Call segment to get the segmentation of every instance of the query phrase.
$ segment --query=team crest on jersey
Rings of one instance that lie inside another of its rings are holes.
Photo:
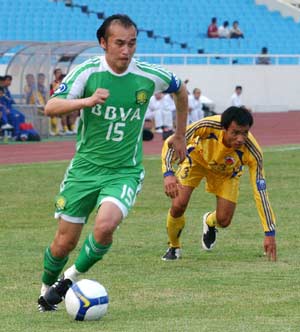
[[[136,102],[138,105],[142,105],[146,103],[148,100],[148,95],[146,90],[140,90],[136,92]]]
[[[66,205],[66,201],[65,197],[61,196],[58,196],[55,203],[55,207],[59,210],[63,210],[64,209]]]
[[[235,160],[233,157],[229,156],[225,157],[225,164],[229,166],[234,164]]]
[[[55,90],[54,94],[59,94],[65,92],[67,89],[67,85],[65,83],[61,83],[57,89]]]

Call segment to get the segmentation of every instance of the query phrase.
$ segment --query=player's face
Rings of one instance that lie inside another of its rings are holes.
[[[112,70],[119,74],[120,74],[126,71],[135,52],[136,48],[136,44],[137,34],[136,30],[133,26],[126,28],[116,22],[109,27],[108,36],[106,41],[103,37],[101,40],[101,45],[105,50],[106,54],[105,55],[108,63]]]
[[[234,120],[227,129],[224,129],[224,135],[223,142],[226,146],[231,148],[238,149],[242,147],[245,143],[246,140],[248,136],[249,130],[250,129],[249,125],[245,126],[242,126],[238,125]]]

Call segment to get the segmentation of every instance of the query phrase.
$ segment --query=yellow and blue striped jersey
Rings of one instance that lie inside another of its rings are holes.
[[[242,175],[244,166],[247,165],[249,169],[251,183],[258,212],[265,232],[274,232],[275,228],[275,217],[269,201],[266,185],[263,163],[263,155],[261,149],[250,131],[245,143],[240,149],[228,148],[223,143],[224,130],[221,125],[221,115],[214,115],[216,116],[207,117],[188,126],[186,133],[187,149],[187,157],[191,163],[199,164],[202,167],[209,170],[218,176],[226,178],[231,177],[239,177]],[[174,150],[168,147],[167,140],[164,144],[162,151],[162,170],[164,174],[167,172],[175,172],[174,167],[175,157]]]

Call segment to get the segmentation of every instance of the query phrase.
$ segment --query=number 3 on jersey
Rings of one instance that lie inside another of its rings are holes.
[[[125,123],[121,122],[116,122],[118,123],[110,123],[106,137],[106,140],[121,141],[122,141],[124,134],[124,130],[119,128],[125,127]]]

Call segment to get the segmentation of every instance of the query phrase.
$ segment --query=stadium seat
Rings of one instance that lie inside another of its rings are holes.
[[[0,40],[69,41],[74,40],[87,41],[95,41],[95,31],[103,21],[96,16],[97,12],[104,12],[106,16],[117,12],[128,13],[136,22],[140,29],[151,30],[157,38],[149,38],[145,32],[140,32],[139,37],[138,52],[171,53],[184,53],[197,54],[198,49],[203,49],[204,53],[223,54],[258,54],[263,46],[267,46],[272,51],[281,54],[300,54],[300,45],[297,37],[300,33],[300,24],[294,22],[293,18],[285,18],[277,11],[271,12],[264,6],[255,4],[254,0],[229,0],[225,2],[221,0],[215,0],[213,4],[205,0],[191,0],[187,2],[180,0],[173,0],[171,6],[168,0],[151,0],[151,7],[143,4],[137,12],[135,4],[131,1],[119,1],[103,0],[99,2],[92,0],[73,0],[75,7],[66,7],[62,1],[19,0],[9,1],[3,1],[2,10],[5,14],[0,21]],[[229,20],[231,26],[233,20],[239,20],[241,29],[245,32],[245,40],[236,40],[210,39],[206,38],[206,30],[210,20],[214,16],[218,18],[218,25],[225,20]],[[87,5],[91,12],[87,15],[81,11],[81,5]],[[294,63],[295,58],[280,61],[284,63]],[[172,43],[166,43],[162,37],[170,37]],[[64,17],[63,24],[58,24],[59,17]],[[186,43],[187,48],[181,48],[180,43]],[[197,59],[198,63],[205,63],[205,59]],[[216,64],[223,62],[217,59]]]

